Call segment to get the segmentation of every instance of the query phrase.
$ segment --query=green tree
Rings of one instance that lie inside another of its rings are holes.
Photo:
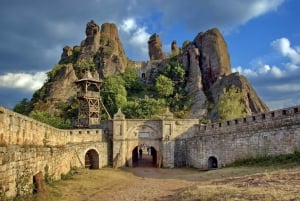
[[[143,87],[137,74],[134,68],[130,67],[132,68],[126,68],[124,74],[123,72],[122,77],[125,82],[125,87],[128,91],[133,92],[139,92]]]
[[[85,72],[87,71],[94,72],[96,70],[96,66],[92,58],[91,58],[87,60],[83,60],[79,62],[78,63],[76,66],[75,71],[76,75],[78,78],[82,78]]]
[[[126,118],[151,118],[155,116],[156,115],[160,114],[160,112],[164,107],[165,109],[165,100],[163,99],[143,98],[145,99],[141,99],[134,101],[128,101],[124,107],[122,109],[123,113],[125,114]]]
[[[173,81],[169,78],[163,75],[159,75],[159,76],[156,81],[155,86],[157,93],[160,97],[167,97],[173,94],[174,90],[174,85]]]
[[[31,102],[32,101],[30,101],[26,98],[23,99],[18,103],[14,106],[13,111],[24,115],[28,115],[33,108],[33,106]]]
[[[54,81],[54,80],[58,73],[64,66],[65,65],[58,64],[54,66],[51,71],[47,72],[47,82],[49,82]]]
[[[118,108],[122,108],[125,104],[127,101],[127,92],[125,86],[125,81],[121,78],[123,77],[114,75],[106,78],[103,84],[103,86],[101,92],[101,96],[104,104],[111,116],[112,116],[117,112]]]
[[[184,48],[189,44],[191,43],[189,40],[185,40],[183,43],[182,48]]]
[[[64,129],[69,128],[71,127],[71,123],[70,120],[66,120],[60,117],[52,115],[49,113],[44,111],[34,110],[36,111],[32,111],[29,116],[34,119],[52,126],[57,128]]]
[[[246,108],[245,104],[242,99],[242,94],[240,90],[240,89],[233,85],[232,85],[220,95],[217,106],[217,109],[219,116],[220,121],[227,120],[238,118],[240,118],[246,116]]]
[[[182,65],[175,60],[173,60],[171,59],[166,65],[163,71],[162,70],[162,74],[169,78],[177,83],[184,84],[185,82],[185,70]]]

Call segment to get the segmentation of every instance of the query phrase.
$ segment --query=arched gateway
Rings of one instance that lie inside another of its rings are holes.
[[[157,153],[156,149],[152,146],[148,146],[144,144],[139,145],[141,146],[137,146],[133,149],[132,154],[132,167],[156,167],[158,166]]]
[[[114,143],[113,150],[113,158],[114,166],[120,166],[137,167],[139,166],[156,167],[160,164],[159,159],[161,158],[162,152],[163,147],[162,126],[161,120],[140,120],[126,119],[126,122],[124,116],[120,110],[116,113],[114,117],[113,134]]]
[[[151,167],[174,167],[174,147],[175,138],[185,132],[189,133],[192,131],[187,129],[198,123],[198,120],[178,121],[175,121],[172,113],[167,110],[161,117],[161,119],[154,120],[146,119],[125,119],[125,115],[119,110],[114,116],[112,123],[113,139],[113,154],[112,159],[114,167],[121,167],[125,166],[132,167],[144,166]],[[139,154],[141,149],[141,155]]]
[[[98,152],[94,149],[90,149],[86,152],[85,157],[85,168],[94,169],[99,169],[99,156]]]

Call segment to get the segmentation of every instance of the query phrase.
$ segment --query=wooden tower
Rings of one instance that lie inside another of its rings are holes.
[[[79,89],[77,93],[77,97],[79,101],[79,109],[77,127],[81,127],[88,128],[97,127],[100,123],[100,89],[102,82],[99,78],[99,75],[96,71],[92,76],[90,72],[88,70],[83,77],[82,79],[78,80],[75,82]]]

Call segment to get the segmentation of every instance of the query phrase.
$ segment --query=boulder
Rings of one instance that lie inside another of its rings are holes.
[[[230,59],[226,43],[222,35],[218,29],[214,28],[209,30],[206,32],[200,32],[196,37],[193,42],[199,50],[200,54],[199,61],[202,73],[203,78],[203,82],[204,90],[208,90],[214,83],[218,78],[227,75],[231,74],[231,68]]]
[[[158,36],[155,32],[153,35],[151,35],[148,41],[148,49],[150,60],[161,60],[166,58],[165,54],[163,53],[161,39],[160,41],[159,34]]]

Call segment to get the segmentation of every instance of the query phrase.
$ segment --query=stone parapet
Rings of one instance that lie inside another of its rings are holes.
[[[58,129],[48,125],[35,120],[26,116],[16,113],[2,107],[0,107],[0,144],[8,146],[9,145],[22,145],[45,146],[63,146],[70,143],[78,143],[100,141],[106,141],[107,137],[102,131],[102,129],[74,129],[66,130]]]

